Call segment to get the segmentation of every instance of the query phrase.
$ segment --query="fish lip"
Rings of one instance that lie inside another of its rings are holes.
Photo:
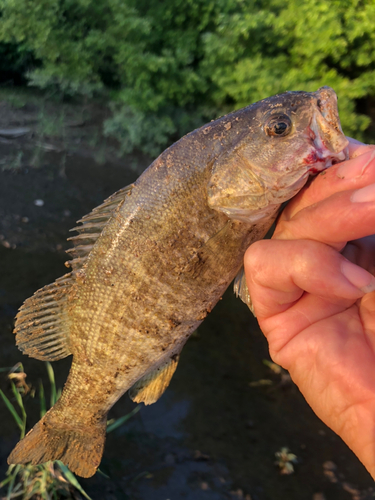
[[[321,144],[316,144],[315,139],[313,142],[313,146],[304,161],[308,166],[308,172],[313,175],[322,171],[336,164],[346,160],[349,158],[349,150],[348,145],[339,152],[333,152]]]
[[[329,128],[334,129],[332,130],[342,134],[342,130],[339,116],[338,111],[337,102],[338,100],[336,92],[329,86],[323,86],[318,89],[314,94],[313,100],[314,114],[320,116],[325,124]]]
[[[306,132],[312,146],[310,152],[304,159],[305,163],[309,166],[308,170],[311,174],[315,174],[349,158],[349,142],[342,132],[338,116],[334,117],[332,113],[332,103],[328,103],[330,104],[327,111],[318,104],[314,105],[313,114]],[[333,98],[336,104],[336,96],[332,90]]]

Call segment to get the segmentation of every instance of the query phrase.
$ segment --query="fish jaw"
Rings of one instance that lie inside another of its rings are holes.
[[[342,131],[337,109],[337,98],[335,92],[328,87],[324,87],[315,93],[318,98],[316,103],[313,107],[313,114],[310,125],[306,131],[306,135],[312,142],[311,150],[303,160],[308,167],[309,174],[316,174],[335,164],[349,159],[349,142]]]
[[[286,175],[279,184],[279,189],[272,191],[268,191],[266,197],[269,204],[268,209],[264,210],[267,214],[284,202],[296,195],[305,184],[310,175],[315,175],[325,170],[333,165],[349,159],[349,142],[342,130],[337,107],[337,96],[333,89],[329,87],[323,87],[312,93],[310,110],[311,116],[310,121],[302,135],[306,144],[309,144],[300,161],[300,170],[295,171],[297,178],[293,181],[293,173]],[[298,157],[294,163],[298,164]]]
[[[338,113],[337,102],[337,94],[329,87],[322,87],[315,93],[317,98],[316,105],[319,111],[315,110],[314,117],[316,121],[317,125],[324,137],[324,145],[333,153],[338,153],[348,148],[348,141],[343,133]]]
[[[311,123],[306,132],[306,137],[311,139],[312,143],[310,150],[303,159],[303,161],[307,168],[307,175],[315,175],[338,163],[349,159],[349,142],[345,136],[334,131],[317,109],[312,118]],[[333,134],[338,136],[332,139]]]

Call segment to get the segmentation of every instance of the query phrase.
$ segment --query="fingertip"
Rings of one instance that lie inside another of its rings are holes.
[[[361,178],[369,168],[373,169],[374,165],[375,155],[375,147],[374,149],[369,150],[358,156],[354,157],[335,166],[332,170],[336,175],[339,179],[348,181],[354,179],[359,180],[360,176]]]
[[[347,137],[349,144],[348,149],[349,147],[349,158],[351,159],[363,154],[370,150],[375,149],[375,146],[373,145],[363,143],[355,139],[348,137]]]
[[[360,290],[364,293],[369,293],[375,290],[375,280],[374,276],[364,269],[349,261],[344,258],[341,263],[341,271],[344,277],[354,286]]]
[[[246,270],[253,271],[257,269],[258,264],[262,261],[264,257],[264,253],[267,249],[269,240],[260,240],[251,244],[246,251],[244,257],[244,262],[245,274]]]

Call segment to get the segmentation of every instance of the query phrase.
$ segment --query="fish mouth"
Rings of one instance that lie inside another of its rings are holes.
[[[315,174],[349,158],[349,142],[343,133],[340,122],[337,107],[337,97],[334,91],[329,87],[322,87],[313,95],[313,112],[310,124],[307,130],[307,134],[312,146],[310,151],[304,159],[305,164],[309,167],[307,171],[311,174]]]
[[[340,151],[336,152],[331,151],[326,145],[322,136],[313,124],[308,130],[308,134],[312,141],[312,147],[308,155],[304,158],[304,162],[308,167],[308,171],[312,176],[328,168],[349,158],[348,147],[349,142],[346,140],[347,145]]]

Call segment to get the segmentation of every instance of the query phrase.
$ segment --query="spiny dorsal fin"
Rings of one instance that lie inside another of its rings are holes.
[[[245,276],[244,267],[242,267],[236,277],[234,281],[234,292],[249,308],[251,312],[255,315],[252,302],[247,285]]]
[[[129,395],[132,400],[137,403],[143,402],[146,406],[155,403],[162,395],[169,385],[172,377],[177,367],[179,359],[179,354],[175,354],[172,358],[165,362],[156,369],[140,379],[129,389]]]
[[[102,204],[80,220],[81,225],[73,229],[79,232],[77,236],[70,238],[76,247],[67,252],[73,254],[73,260],[67,264],[73,268],[73,272],[60,278],[53,283],[44,287],[36,292],[33,296],[26,300],[17,315],[15,329],[16,341],[20,350],[34,358],[49,361],[61,359],[71,354],[68,343],[69,331],[65,309],[68,292],[75,279],[75,274],[84,264],[87,257],[105,225],[113,214],[116,209],[124,200],[126,195],[130,193],[133,185],[126,187],[115,193]]]
[[[100,235],[104,227],[112,216],[117,207],[124,202],[126,196],[129,195],[134,186],[133,184],[118,191],[105,200],[102,204],[95,208],[88,214],[78,221],[81,225],[70,230],[79,232],[79,234],[68,239],[68,241],[73,241],[74,247],[70,249],[66,251],[72,256],[72,260],[66,262],[67,267],[71,267],[75,271],[81,269],[93,247]]]
[[[34,295],[27,299],[21,307],[16,317],[16,323],[14,332],[16,335],[16,342],[20,350],[31,357],[46,361],[52,361],[61,359],[71,354],[68,341],[69,333],[69,327],[67,323],[66,311],[67,295],[73,281],[72,273],[69,273],[56,280],[54,283],[47,285],[37,291]]]

